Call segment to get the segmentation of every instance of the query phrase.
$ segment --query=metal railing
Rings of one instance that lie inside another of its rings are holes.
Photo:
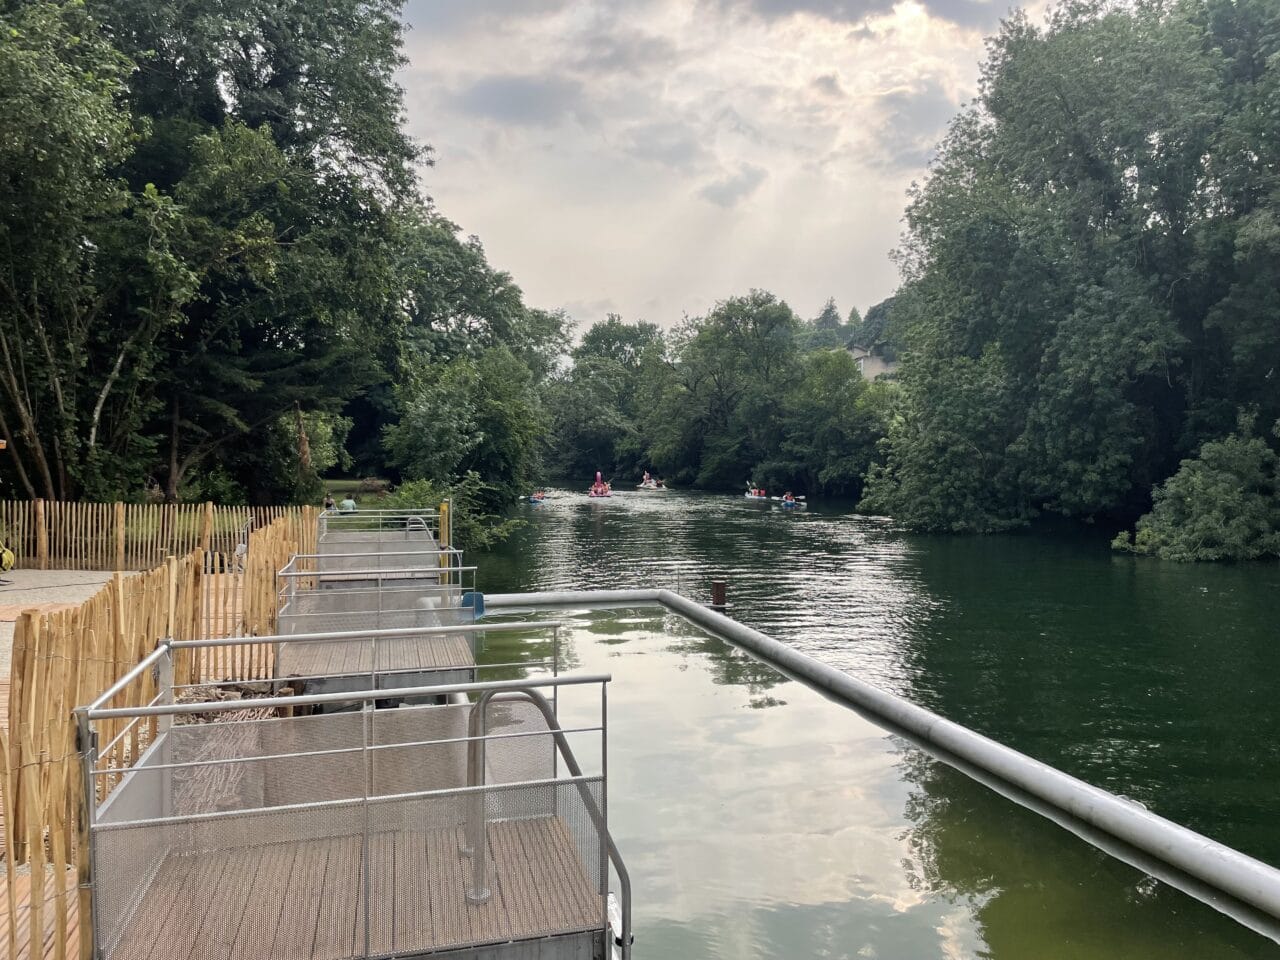
[[[361,509],[345,511],[335,509],[322,511],[318,519],[318,547],[321,552],[342,552],[342,544],[417,541],[427,540],[448,542],[447,513],[442,516],[441,511],[430,509]]]
[[[502,696],[498,691],[488,691],[480,695],[472,707],[468,721],[468,787],[484,786],[487,767],[487,742],[488,706],[496,701],[505,703],[520,699],[528,700],[539,710],[551,734],[572,781],[581,785],[585,778],[565,735],[566,731],[559,725],[555,706],[536,690],[528,688]],[[617,937],[623,960],[630,960],[632,941],[632,897],[629,873],[607,827],[607,810],[596,804],[585,788],[580,786],[583,802],[606,842],[608,857],[619,879],[621,906],[621,922]],[[473,883],[467,895],[473,902],[483,902],[491,896],[486,882],[486,859],[474,855],[484,833],[483,812],[474,802],[469,812],[467,845],[462,852],[473,859]],[[607,741],[602,739],[601,750],[602,776],[607,784]],[[602,724],[607,716],[607,688],[601,684]]]
[[[1130,864],[1271,939],[1280,941],[1280,870],[1160,816],[1127,799],[1105,791],[807,655],[791,646],[666,589],[622,589],[486,595],[486,606],[495,610],[658,606],[732,644],[833,701],[855,711],[1020,804],[1064,827],[1113,857]]]
[[[281,577],[314,577],[319,582],[330,580],[360,579],[388,573],[409,576],[418,571],[430,573],[445,568],[462,566],[462,550],[449,547],[426,547],[415,549],[401,549],[405,544],[393,542],[385,545],[397,549],[344,551],[294,555],[288,564],[277,573]]]
[[[200,917],[200,935],[231,950],[240,931],[287,923],[292,915],[316,929],[316,910],[356,931],[356,942],[332,945],[336,955],[365,957],[407,955],[501,941],[607,930],[608,862],[624,880],[624,956],[629,956],[629,880],[607,830],[607,675],[425,686],[401,691],[407,695],[463,697],[460,703],[376,711],[383,690],[187,703],[173,703],[172,644],[165,644],[89,705],[76,710],[85,791],[90,865],[91,917],[95,955],[107,960],[131,960]],[[98,724],[120,720],[156,722],[160,735],[109,794],[99,788],[104,778],[120,778],[121,770],[98,767]],[[428,881],[470,924],[391,929],[376,918],[421,909],[413,899]],[[599,685],[600,723],[563,730],[543,689]],[[352,699],[365,707],[354,713],[182,723],[246,710],[295,712]],[[143,670],[161,673],[161,702],[135,707],[111,706],[113,699]],[[584,776],[565,734],[599,736],[600,774]],[[302,860],[325,850],[331,870],[310,889]],[[521,912],[505,900],[507,884],[525,883],[521,896],[543,899],[539,910]],[[503,876],[503,903],[476,896],[494,869]],[[455,881],[459,837],[468,837],[472,865]],[[217,891],[200,886],[210,876],[223,878]],[[218,897],[240,899],[224,911]],[[520,850],[543,851],[527,862]]]
[[[471,619],[474,612],[463,606],[464,596],[475,593],[475,566],[448,565],[429,570],[421,568],[366,569],[359,578],[349,572],[332,577],[287,567],[279,574],[277,592],[278,628],[281,633],[311,632],[317,624],[346,630],[423,626]]]
[[[490,623],[467,621],[460,624],[274,635],[167,642],[173,650],[214,651],[223,647],[271,646],[274,658],[274,682],[276,689],[292,688],[294,693],[370,689],[390,691],[433,683],[456,683],[474,679],[478,670],[494,675],[516,670],[527,676],[543,672],[555,677],[559,672],[562,622],[548,620]],[[484,639],[495,634],[551,634],[542,655],[480,664],[478,658]],[[207,680],[176,689],[241,688],[243,680]]]

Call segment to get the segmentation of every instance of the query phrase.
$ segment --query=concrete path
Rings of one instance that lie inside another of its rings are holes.
[[[10,671],[12,639],[15,621],[22,611],[34,608],[50,610],[81,603],[90,597],[114,575],[110,572],[63,570],[14,570],[0,578],[10,582],[0,584],[0,677],[8,678]]]

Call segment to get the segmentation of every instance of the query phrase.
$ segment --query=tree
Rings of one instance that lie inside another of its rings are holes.
[[[384,429],[389,461],[412,479],[424,479],[446,488],[473,473],[484,487],[475,498],[487,513],[493,513],[528,491],[537,479],[539,442],[545,428],[540,402],[529,368],[505,345],[484,349],[475,356],[460,356],[446,364],[423,365],[414,381],[403,388],[401,421]]]
[[[416,204],[412,164],[422,155],[400,129],[402,109],[393,73],[400,65],[398,7],[392,0],[339,0],[320,13],[298,0],[234,0],[214,7],[156,0],[96,0],[92,3],[34,0],[3,16],[0,74],[10,92],[3,105],[6,204],[0,231],[0,275],[9,279],[0,307],[0,427],[12,440],[14,477],[29,495],[111,497],[140,492],[149,476],[161,476],[171,500],[199,467],[248,479],[271,471],[254,458],[272,424],[295,408],[331,413],[377,378],[381,344],[395,337],[403,315],[395,245],[404,204]]]
[[[1243,419],[1240,431],[1205,444],[1196,457],[1184,460],[1174,475],[1155,489],[1153,509],[1138,520],[1136,534],[1121,533],[1112,546],[1172,560],[1246,560],[1280,556],[1280,460],[1262,437],[1253,436],[1249,418]]]
[[[856,339],[867,346],[888,334],[903,351],[904,411],[890,426],[884,467],[872,478],[867,503],[914,526],[952,530],[1004,529],[1047,511],[1084,519],[1131,520],[1149,503],[1150,490],[1191,453],[1228,432],[1237,407],[1254,404],[1266,421],[1280,416],[1280,397],[1268,382],[1280,352],[1274,206],[1279,193],[1274,172],[1280,117],[1263,106],[1277,91],[1280,13],[1272,3],[1188,0],[1177,4],[1061,3],[1041,29],[1019,14],[1006,21],[983,65],[980,100],[953,121],[927,183],[913,194],[900,261],[906,280],[881,326],[880,306],[870,310]]]
[[[195,279],[172,245],[183,216],[173,202],[150,187],[132,191],[111,172],[128,154],[136,126],[120,102],[133,64],[112,48],[80,2],[21,4],[0,18],[0,81],[6,92],[0,103],[0,245],[0,429],[9,445],[16,478],[28,496],[72,497],[84,490],[94,493],[134,471],[151,451],[151,442],[137,433],[149,409],[127,399],[144,387],[156,365],[155,341],[194,293]]]
[[[844,323],[833,298],[829,298],[818,316],[804,324],[800,336],[800,348],[806,352],[815,350],[845,348],[848,344],[850,327]],[[856,307],[851,313],[851,317],[856,315]]]
[[[898,390],[895,384],[866,382],[848,350],[819,350],[801,358],[797,377],[784,400],[783,437],[776,455],[756,466],[752,475],[760,483],[773,488],[799,488],[814,493],[857,496],[861,493],[864,478],[876,457],[877,442],[884,434],[886,413],[891,401],[888,395]]]

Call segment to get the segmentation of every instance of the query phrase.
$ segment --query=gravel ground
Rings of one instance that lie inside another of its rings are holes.
[[[13,605],[68,604],[80,603],[94,594],[102,584],[108,582],[113,576],[111,572],[63,570],[14,570],[2,576],[8,583],[0,585],[0,608]],[[0,621],[0,677],[7,678],[10,672],[12,638],[15,626],[12,620]]]

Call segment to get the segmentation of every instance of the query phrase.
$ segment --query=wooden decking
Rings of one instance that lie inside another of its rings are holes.
[[[9,879],[0,866],[0,883],[5,884],[0,896],[0,951],[16,960],[40,960],[44,957],[56,957],[56,945],[59,941],[75,945],[78,938],[78,902],[75,870],[47,870],[44,884],[41,917],[43,951],[33,953],[31,946],[33,938],[29,934],[33,920],[32,902],[33,878],[29,872],[15,875],[13,885],[16,904],[15,915],[11,921],[7,905]],[[57,901],[61,898],[66,906],[66,938],[55,936],[58,932]],[[11,935],[15,939],[16,952],[8,954]],[[68,956],[75,956],[74,945],[68,952]]]
[[[129,920],[111,960],[342,960],[353,957],[421,954],[460,946],[602,929],[603,898],[594,892],[581,867],[566,825],[557,817],[495,822],[489,825],[491,898],[484,904],[469,904],[465,898],[472,862],[459,854],[460,830],[378,832],[370,837],[368,886],[371,905],[368,950],[365,944],[364,887],[359,836],[277,843],[197,855],[171,856]]]
[[[374,671],[437,671],[450,668],[471,669],[475,666],[470,640],[466,635],[460,633],[383,638],[378,639],[375,646],[366,641],[349,641],[314,643],[286,643],[282,645],[276,661],[276,676],[281,677],[336,677],[368,674]]]

